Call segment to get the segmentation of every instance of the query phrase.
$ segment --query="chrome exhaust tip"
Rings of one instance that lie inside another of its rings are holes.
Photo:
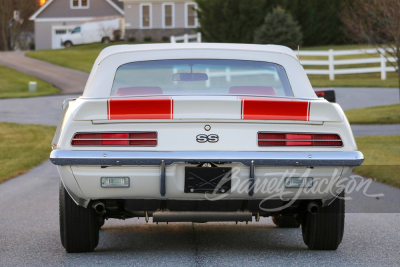
[[[102,214],[105,213],[106,209],[104,203],[100,202],[95,202],[92,206],[94,209],[98,214]]]
[[[320,209],[320,205],[315,201],[311,201],[307,206],[307,210],[312,214],[316,214],[318,213]]]

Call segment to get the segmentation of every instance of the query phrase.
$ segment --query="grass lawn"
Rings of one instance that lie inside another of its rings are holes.
[[[61,91],[59,89],[43,81],[31,76],[0,65],[0,98],[10,98],[29,97],[33,97],[45,95],[56,94]],[[28,92],[29,85],[27,84],[31,81],[37,81],[37,91],[33,93]]]
[[[127,44],[128,43],[114,43],[108,44],[98,43],[86,45],[82,45],[70,47],[70,48],[54,50],[47,50],[33,51],[26,53],[26,56],[40,60],[46,61],[51,63],[65,67],[79,70],[90,73],[93,66],[94,62],[101,51],[108,46],[113,45]]]
[[[347,110],[345,113],[348,119],[351,124],[400,124],[400,104],[392,104],[394,105],[380,106],[372,107],[360,109]]]
[[[354,168],[354,172],[363,176],[375,179],[380,182],[388,184],[400,188],[400,135],[396,135],[394,136],[376,136],[356,137],[356,141],[359,149],[364,155],[365,159],[366,159],[362,166]]]
[[[29,125],[10,123],[0,123],[0,184],[6,180],[22,174],[28,171],[37,165],[48,159],[51,151],[51,141],[54,135],[56,127],[51,126]]]
[[[47,61],[51,63],[88,72],[90,72],[94,62],[98,55],[107,45],[99,43],[100,44],[95,44],[75,46],[67,49],[34,51],[26,53],[26,56],[41,60]],[[314,87],[399,87],[399,82],[396,73],[388,72],[386,81],[382,81],[379,73],[363,74],[336,75],[334,81],[330,81],[328,75],[309,75],[310,81]],[[328,50],[330,49],[341,50],[372,48],[367,46],[353,45],[341,45],[337,46],[323,46],[300,48],[303,50]],[[380,66],[378,62],[377,64],[365,64],[353,65],[335,66],[335,68],[350,68],[373,67]],[[364,57],[379,57],[378,53],[370,55],[360,55],[338,56],[334,59],[366,58]],[[314,59],[321,60],[327,60],[327,57],[301,56],[300,60],[310,60]],[[327,69],[329,66],[305,66],[305,68],[314,69]],[[117,43],[120,44],[127,44],[125,43]]]

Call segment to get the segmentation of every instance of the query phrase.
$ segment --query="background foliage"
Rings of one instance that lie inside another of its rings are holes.
[[[303,45],[308,46],[323,45],[342,44],[346,41],[343,34],[343,25],[341,21],[340,14],[342,9],[346,4],[346,0],[196,0],[199,7],[199,22],[201,26],[199,30],[203,35],[206,41],[219,42],[252,43],[255,30],[260,27],[264,20],[265,16],[278,6],[288,11],[299,24],[301,27],[303,35]]]
[[[266,14],[267,0],[198,0],[197,1],[199,9],[198,15],[201,27],[199,30],[206,41],[232,43],[252,43],[254,32],[262,23]]]
[[[267,14],[263,23],[255,32],[254,38],[254,42],[258,44],[271,44],[284,45],[292,48],[293,49],[302,44],[302,35],[301,30],[297,22],[293,20],[292,16],[283,9],[279,7]]]

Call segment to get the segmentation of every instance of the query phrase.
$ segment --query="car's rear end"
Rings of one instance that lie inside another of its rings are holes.
[[[87,211],[87,224],[102,224],[104,218],[120,218],[152,217],[152,222],[252,221],[254,216],[256,221],[262,216],[273,216],[276,225],[298,227],[302,222],[306,245],[316,249],[335,249],[341,241],[343,216],[342,211],[343,201],[335,198],[343,192],[340,183],[352,169],[362,163],[364,157],[358,151],[345,115],[338,105],[316,97],[302,67],[289,48],[270,46],[196,44],[198,45],[129,46],[109,48],[102,52],[94,66],[83,96],[64,105],[64,114],[54,139],[51,161],[58,166],[62,182],[61,187],[63,202],[74,200],[80,213]],[[61,209],[63,244],[67,251],[85,251],[94,249],[98,241],[98,231],[88,230],[86,239],[91,240],[83,249],[64,236],[73,235],[67,224],[69,213],[74,212],[74,205]],[[326,232],[326,219],[338,221],[328,226],[335,240],[325,241],[326,236],[318,237],[318,232]],[[329,217],[321,217],[321,213],[329,213],[329,208],[334,210]]]

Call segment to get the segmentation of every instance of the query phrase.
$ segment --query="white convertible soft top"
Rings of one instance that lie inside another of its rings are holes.
[[[121,45],[111,46],[104,49],[99,55],[96,61],[97,64],[99,64],[106,58],[113,55],[117,54],[133,52],[155,51],[176,50],[197,50],[199,49],[204,50],[213,49],[211,50],[238,51],[243,51],[266,52],[279,53],[289,55],[297,59],[297,58],[293,50],[285,46],[275,45],[267,45],[245,44],[237,44],[215,43],[163,43],[161,44],[152,44],[130,45]]]
[[[204,58],[209,59],[221,59],[248,60],[270,62],[283,66],[286,72],[295,97],[299,98],[318,99],[301,64],[293,50],[285,46],[271,45],[239,44],[211,43],[165,43],[161,44],[123,45],[110,46],[104,49],[99,55],[94,64],[82,97],[95,98],[110,98],[111,89],[114,81],[114,77],[117,69],[122,65],[132,62],[155,60],[180,59],[200,59]]]

